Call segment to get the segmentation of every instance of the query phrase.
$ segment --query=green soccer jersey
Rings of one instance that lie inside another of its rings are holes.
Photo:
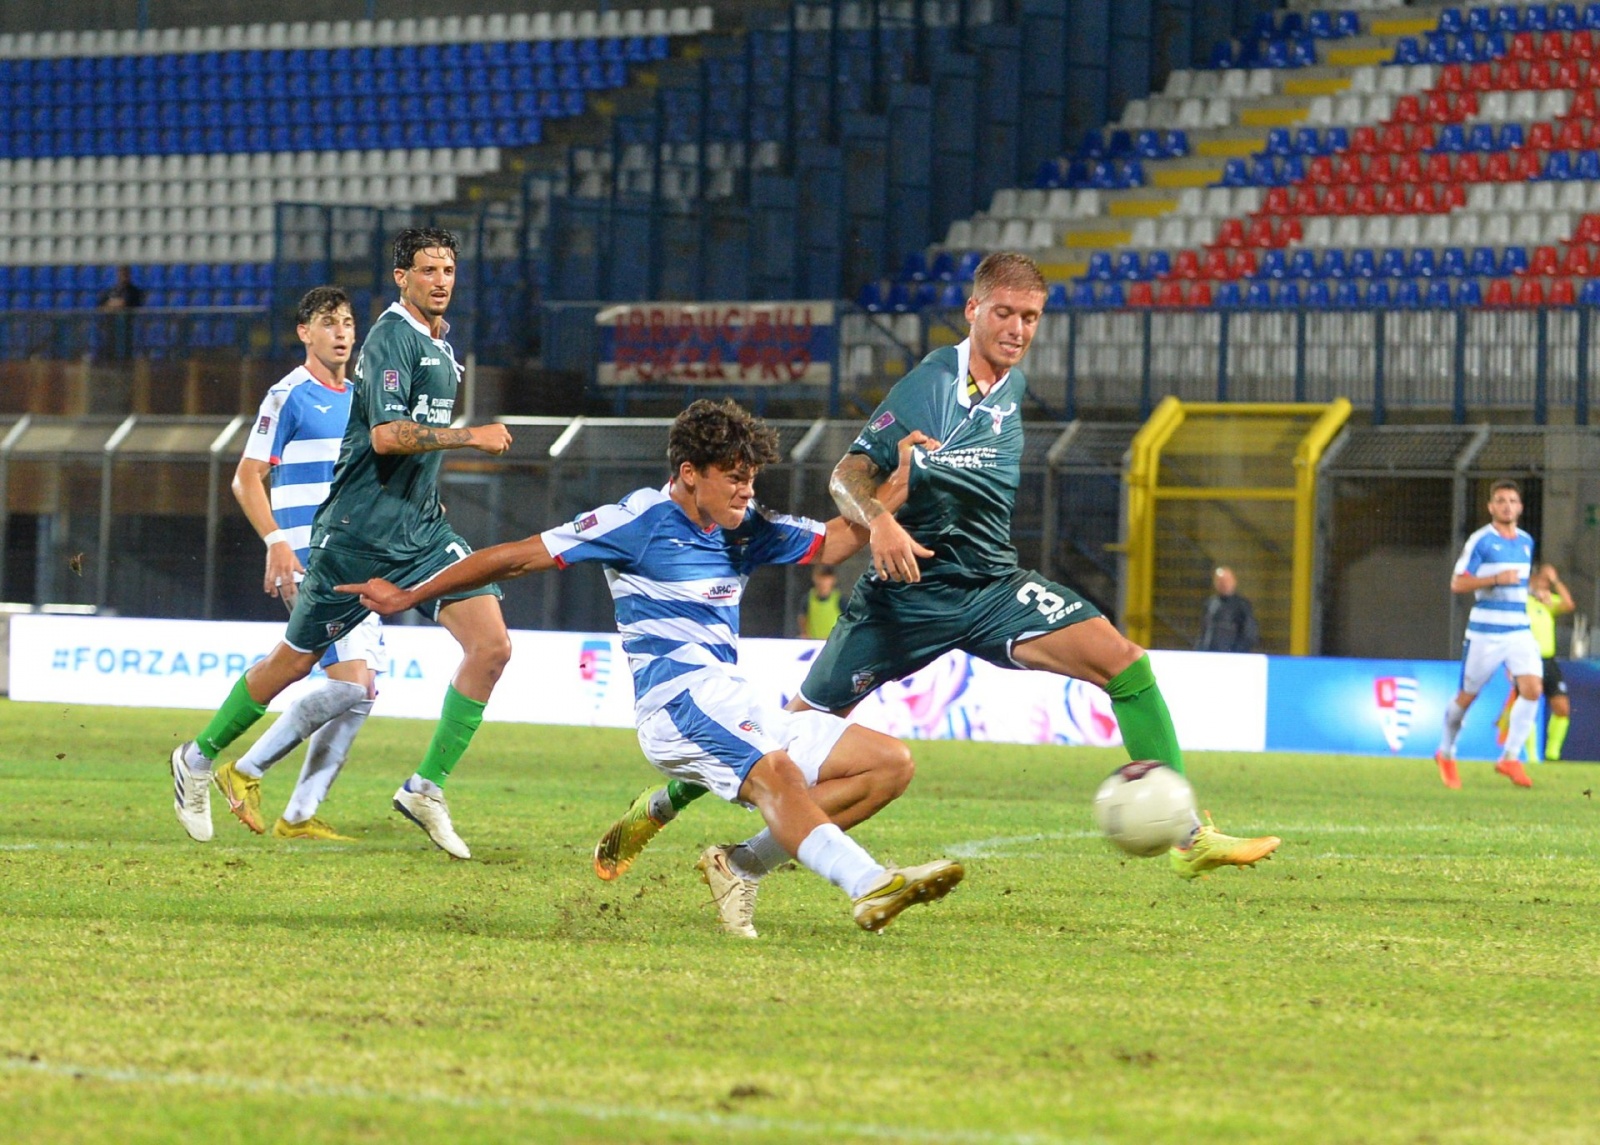
[[[899,441],[916,429],[943,443],[935,453],[915,449],[907,501],[896,518],[914,539],[935,553],[933,558],[919,562],[926,576],[991,578],[1017,569],[1017,553],[1011,541],[1011,519],[1020,479],[1024,432],[1020,413],[1027,382],[1020,369],[1010,369],[983,398],[969,397],[967,386],[970,340],[934,351],[892,388],[850,450],[867,455],[886,475],[897,467]]]
[[[377,425],[402,420],[437,428],[452,424],[460,369],[450,348],[397,303],[383,313],[368,333],[355,368],[352,406],[329,495],[313,522],[312,545],[403,557],[427,549],[445,523],[436,481],[443,456],[440,450],[410,455],[379,455],[371,445],[371,429]]]

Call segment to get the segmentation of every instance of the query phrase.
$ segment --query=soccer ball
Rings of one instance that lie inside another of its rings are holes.
[[[1100,829],[1112,843],[1129,854],[1141,857],[1156,856],[1185,841],[1196,820],[1194,796],[1191,786],[1183,776],[1166,764],[1156,761],[1133,761],[1117,769],[1101,784],[1094,801],[1094,813]]]

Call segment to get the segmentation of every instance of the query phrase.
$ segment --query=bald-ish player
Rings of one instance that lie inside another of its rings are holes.
[[[1116,630],[1091,604],[1066,587],[1019,567],[1010,522],[1021,475],[1025,378],[1020,368],[1044,308],[1047,287],[1035,261],[1022,254],[1001,252],[986,257],[977,270],[966,312],[971,336],[956,346],[938,349],[893,387],[834,471],[830,488],[844,518],[868,528],[875,576],[859,579],[843,616],[815,660],[792,706],[846,715],[875,688],[913,673],[957,648],[1001,667],[1040,670],[1080,679],[1106,689],[1131,758],[1162,761],[1184,770],[1178,738],[1146,653]],[[602,879],[620,876],[652,836],[696,793],[681,784],[643,793],[597,845],[594,867]],[[1173,849],[1170,862],[1181,877],[1192,878],[1223,865],[1247,866],[1269,855],[1281,842],[1277,837],[1233,838],[1197,821],[1182,847]],[[942,444],[912,448],[908,498],[896,517],[877,499],[876,489],[899,466],[898,446],[915,429]]]
[[[352,388],[345,374],[357,340],[350,298],[338,287],[322,286],[310,290],[299,303],[296,331],[307,351],[306,361],[273,385],[262,402],[231,485],[236,498],[267,548],[263,590],[292,609],[309,555],[312,520],[329,492],[350,412]],[[382,662],[382,630],[377,616],[369,616],[336,640],[319,661],[328,678],[321,686],[297,699],[240,760],[214,768],[214,778],[234,814],[251,830],[262,834],[261,780],[266,770],[309,737],[307,755],[292,795],[272,830],[278,838],[345,839],[316,814],[344,764],[355,736],[372,710],[375,676]]]
[[[1513,678],[1516,697],[1511,707],[1505,744],[1495,770],[1519,787],[1532,787],[1532,780],[1517,757],[1534,726],[1543,689],[1543,661],[1528,622],[1527,599],[1535,540],[1517,525],[1523,509],[1518,485],[1512,480],[1499,480],[1492,486],[1488,503],[1490,522],[1468,536],[1450,583],[1451,593],[1474,595],[1463,646],[1463,663],[1459,692],[1445,710],[1443,733],[1435,758],[1443,785],[1456,790],[1461,784],[1454,748],[1468,710],[1492,675],[1503,665]]]
[[[393,275],[401,297],[373,323],[357,361],[352,407],[329,496],[313,520],[308,561],[283,642],[239,679],[224,703],[195,740],[180,745],[170,756],[177,816],[193,839],[210,839],[209,788],[213,763],[230,743],[262,717],[271,699],[308,674],[328,648],[370,615],[357,599],[333,590],[336,584],[378,576],[410,585],[426,580],[471,554],[470,546],[447,525],[436,488],[443,449],[472,449],[498,456],[508,451],[512,439],[503,424],[452,429],[460,371],[443,320],[455,286],[457,241],[450,232],[431,228],[402,230],[393,244]],[[392,804],[453,858],[470,859],[470,850],[453,827],[442,788],[481,724],[484,708],[512,653],[496,587],[488,586],[442,595],[426,612],[455,637],[465,653],[445,696],[439,722],[417,769],[395,794]]]

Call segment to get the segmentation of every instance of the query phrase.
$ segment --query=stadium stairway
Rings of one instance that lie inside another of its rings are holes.
[[[1536,4],[1494,7],[1375,7],[1267,13],[1258,19],[1253,40],[1218,46],[1210,69],[1173,71],[1161,94],[1128,103],[1118,121],[1086,136],[1074,152],[1042,166],[1032,187],[1000,190],[985,213],[955,222],[940,245],[909,255],[892,285],[871,284],[860,300],[870,309],[902,311],[959,304],[962,284],[983,251],[1002,247],[1032,250],[1052,280],[1052,307],[1398,307],[1600,304],[1600,4]]]

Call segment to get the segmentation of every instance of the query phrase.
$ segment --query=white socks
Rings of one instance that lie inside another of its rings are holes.
[[[358,684],[330,679],[317,689],[301,697],[263,734],[235,766],[241,774],[258,779],[275,763],[313,733],[367,699],[366,689]]]
[[[765,829],[755,836],[735,847],[729,855],[730,865],[735,873],[746,879],[758,880],[789,861],[791,857],[776,840],[769,829]]]
[[[185,745],[184,760],[189,769],[194,772],[211,772],[213,765],[213,761],[204,755],[193,741]]]
[[[1507,734],[1502,755],[1502,759],[1517,759],[1523,746],[1528,740],[1537,716],[1539,701],[1526,699],[1519,695],[1513,704],[1509,717]]]
[[[1460,706],[1456,700],[1452,699],[1446,708],[1444,720],[1443,734],[1439,746],[1439,751],[1448,757],[1454,758],[1456,743],[1465,717],[1466,709]]]
[[[801,843],[796,858],[806,867],[836,885],[853,899],[858,898],[883,877],[886,870],[833,823],[825,823],[813,829]]]
[[[652,794],[647,810],[650,817],[658,823],[663,825],[673,820],[677,814],[677,809],[672,805],[667,786],[663,786]]]
[[[346,761],[353,740],[372,710],[372,701],[363,697],[359,702],[318,729],[311,735],[306,757],[294,790],[283,814],[284,819],[292,823],[301,823],[314,815]]]

